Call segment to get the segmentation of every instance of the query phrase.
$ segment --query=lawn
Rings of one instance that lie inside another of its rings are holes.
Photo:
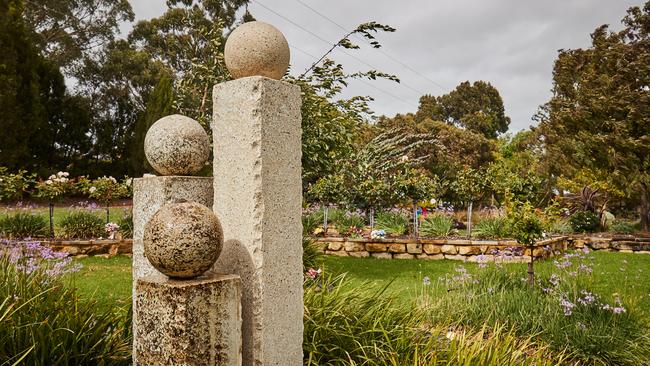
[[[324,258],[323,266],[326,272],[338,274],[346,273],[349,286],[364,287],[387,287],[387,291],[395,294],[405,301],[413,301],[422,290],[423,280],[426,276],[433,282],[455,271],[456,267],[463,266],[471,273],[478,270],[477,264],[454,261],[386,260],[370,258],[345,258],[328,256]],[[594,261],[594,270],[589,287],[605,298],[612,297],[615,293],[635,303],[650,324],[650,255],[607,252],[593,252],[592,256]],[[95,297],[101,306],[114,305],[124,307],[130,305],[131,287],[131,257],[117,256],[109,259],[91,257],[76,260],[84,266],[80,271],[70,276],[69,280],[75,285],[84,296]],[[541,274],[550,274],[555,268],[552,259],[536,263],[536,270]],[[526,275],[525,264],[507,264],[503,269],[519,273],[523,279]],[[444,286],[431,286],[433,290],[444,291]]]

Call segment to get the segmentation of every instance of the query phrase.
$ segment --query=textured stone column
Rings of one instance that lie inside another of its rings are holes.
[[[139,333],[136,348],[138,356],[136,365],[185,365],[236,366],[241,365],[241,284],[239,276],[231,275],[206,274],[191,280],[171,280],[162,275],[145,277],[137,280],[135,301],[140,310],[138,324]]]
[[[150,176],[152,177],[138,178],[134,179],[133,218],[134,226],[132,255],[133,255],[132,273],[133,277],[133,317],[134,351],[133,355],[134,363],[137,358],[138,311],[136,282],[140,278],[151,275],[161,275],[149,262],[145,257],[143,251],[143,234],[145,225],[157,210],[167,203],[183,200],[197,202],[208,207],[212,207],[213,199],[213,179],[209,177],[175,176]]]
[[[289,366],[302,365],[303,311],[301,221],[301,144],[300,87],[291,84],[258,76],[253,76],[216,85],[214,89],[214,116],[212,126],[214,141],[214,210],[221,221],[224,235],[224,249],[214,268],[219,272],[235,273],[241,276],[243,284],[242,308],[243,365],[278,365]]]

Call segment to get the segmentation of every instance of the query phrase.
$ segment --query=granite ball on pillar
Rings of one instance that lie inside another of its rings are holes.
[[[204,168],[210,154],[210,146],[208,134],[198,122],[186,116],[176,114],[163,117],[154,123],[147,132],[144,143],[145,156],[150,164],[159,174],[167,176],[172,175],[194,175]]]
[[[224,47],[224,59],[227,67],[234,79],[252,76],[263,76],[278,80],[282,78],[288,69],[290,58],[290,52],[288,42],[282,33],[272,25],[258,21],[244,23],[236,28],[229,36]]]
[[[193,278],[199,276],[212,267],[220,255],[223,245],[223,237],[221,225],[216,215],[207,207],[195,202],[167,203],[155,213],[145,226],[143,238],[144,250],[144,255],[155,268],[162,273],[172,278]]]

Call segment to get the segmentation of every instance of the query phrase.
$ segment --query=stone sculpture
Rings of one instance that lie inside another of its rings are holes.
[[[210,151],[209,138],[206,132],[198,122],[188,117],[176,114],[163,117],[154,123],[147,132],[144,143],[145,155],[152,167],[161,175],[193,175],[197,173],[204,167],[209,157]]]

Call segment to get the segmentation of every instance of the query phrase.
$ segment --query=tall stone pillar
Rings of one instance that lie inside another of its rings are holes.
[[[302,238],[301,209],[301,102],[300,87],[268,77],[281,78],[287,68],[289,53],[288,45],[282,34],[270,25],[252,21],[241,26],[232,33],[225,46],[225,60],[231,74],[239,79],[216,85],[213,90],[214,112],[212,127],[214,139],[214,211],[221,221],[224,235],[223,251],[214,269],[240,275],[242,280],[242,305],[243,365],[302,366],[303,310]]]

